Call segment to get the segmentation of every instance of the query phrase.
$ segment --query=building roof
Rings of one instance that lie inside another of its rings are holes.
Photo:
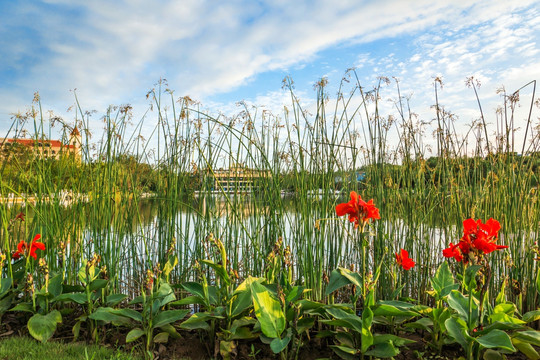
[[[33,146],[37,143],[40,143],[44,145],[47,144],[51,147],[60,148],[74,149],[76,145],[66,145],[61,142],[62,141],[56,140],[46,140],[24,139],[18,139],[8,138],[3,140],[8,143],[15,143],[20,144],[26,146]]]

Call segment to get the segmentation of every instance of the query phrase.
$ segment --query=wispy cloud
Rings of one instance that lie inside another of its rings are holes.
[[[356,66],[368,77],[379,72],[400,77],[411,84],[409,88],[417,93],[428,91],[434,75],[444,74],[450,93],[456,84],[463,88],[463,77],[472,73],[479,74],[486,83],[521,77],[522,71],[532,71],[531,77],[538,73],[534,69],[540,23],[535,1],[452,1],[448,2],[383,0],[376,3],[369,1],[296,1],[293,5],[286,1],[251,2],[247,1],[212,2],[208,1],[162,1],[158,4],[138,0],[73,2],[66,0],[49,0],[0,5],[0,54],[4,67],[0,74],[0,125],[6,126],[6,115],[31,101],[33,91],[39,90],[48,107],[61,111],[74,101],[69,89],[76,89],[85,108],[103,110],[110,104],[130,103],[146,107],[145,93],[160,77],[165,77],[178,95],[188,94],[206,104],[224,104],[219,96],[246,88],[255,89],[261,74],[276,73],[271,92],[279,88],[282,75],[295,71],[316,74],[312,81],[323,74],[338,78],[347,67]],[[319,56],[330,49],[347,50],[357,55],[341,62],[342,68]],[[277,107],[276,93],[262,94],[258,91],[249,98],[253,101],[266,101]],[[328,69],[316,68],[319,60],[332,63]],[[382,41],[388,48],[379,59]],[[378,51],[370,49],[370,44],[378,44]]]

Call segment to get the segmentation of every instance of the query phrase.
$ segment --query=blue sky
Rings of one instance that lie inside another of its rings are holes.
[[[314,98],[313,84],[325,75],[329,81],[329,94],[333,96],[346,69],[355,67],[363,85],[367,87],[375,85],[377,76],[398,77],[404,94],[411,96],[415,111],[427,121],[434,117],[429,107],[434,103],[433,78],[441,75],[445,83],[440,101],[459,115],[459,122],[466,125],[479,116],[472,90],[465,86],[466,77],[473,75],[481,81],[480,98],[487,114],[493,114],[501,99],[495,90],[503,85],[510,92],[533,80],[540,80],[540,3],[532,0],[438,1],[419,0],[341,1],[326,0],[312,1],[261,1],[239,0],[233,1],[173,0],[149,1],[128,0],[108,1],[31,0],[27,1],[0,1],[0,131],[5,132],[11,124],[11,113],[24,112],[31,103],[35,91],[40,93],[43,106],[70,121],[74,115],[65,111],[74,103],[74,88],[84,109],[104,114],[108,105],[132,104],[136,117],[149,108],[145,95],[160,78],[165,78],[176,96],[189,95],[210,112],[234,112],[238,101],[243,100],[279,111],[288,102],[288,95],[280,88],[284,76],[293,77],[296,91],[308,107]],[[395,89],[388,89],[387,97],[395,96]]]

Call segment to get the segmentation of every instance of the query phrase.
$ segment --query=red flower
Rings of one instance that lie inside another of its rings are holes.
[[[404,270],[409,270],[413,267],[415,266],[415,262],[410,258],[409,257],[408,251],[401,249],[399,254],[397,253],[395,254],[396,258],[396,263],[401,266],[402,266]]]
[[[491,218],[484,223],[480,220],[467,219],[463,221],[464,233],[459,243],[454,245],[451,242],[448,248],[443,250],[443,255],[448,258],[453,257],[459,262],[460,261],[467,263],[469,259],[469,253],[472,251],[475,255],[482,256],[497,250],[508,248],[508,246],[498,245],[495,243],[498,237],[498,233],[501,228],[500,223],[496,220]]]
[[[456,258],[454,259],[459,262],[462,261],[463,257],[461,252],[458,246],[458,244],[454,245],[455,244],[450,243],[449,248],[443,250],[443,255],[448,258],[452,257]]]
[[[354,222],[356,228],[358,226],[361,218],[362,227],[371,219],[380,219],[379,209],[374,206],[373,200],[370,200],[366,203],[355,191],[350,192],[351,200],[347,203],[338,204],[336,207],[336,212],[337,216],[342,216],[348,213],[350,222]]]
[[[22,255],[26,256],[30,256],[37,260],[36,249],[45,250],[45,244],[37,241],[41,238],[41,234],[37,234],[32,241],[29,247],[23,239],[17,246],[17,251],[11,257],[16,260],[20,258]],[[29,254],[26,254],[28,250]]]

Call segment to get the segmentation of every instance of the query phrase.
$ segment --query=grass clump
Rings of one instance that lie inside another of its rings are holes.
[[[0,341],[0,359],[7,360],[32,360],[36,359],[47,360],[73,360],[77,359],[102,360],[137,360],[142,358],[133,354],[125,353],[117,349],[111,349],[94,345],[66,344],[59,342],[53,342],[41,343],[29,338],[23,337],[12,337],[4,340]]]

